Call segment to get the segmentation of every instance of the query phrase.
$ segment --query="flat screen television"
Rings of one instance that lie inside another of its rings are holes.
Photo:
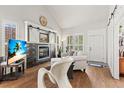
[[[26,41],[19,40],[11,39],[8,41],[8,62],[6,63],[11,64],[15,64],[19,62],[19,60],[20,60],[26,56],[27,49],[27,45]]]

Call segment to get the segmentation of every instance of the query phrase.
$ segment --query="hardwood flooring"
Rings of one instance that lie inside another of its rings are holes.
[[[103,68],[93,67],[89,66],[86,71],[86,73],[79,71],[74,71],[74,75],[73,73],[74,78],[71,80],[70,81],[74,89],[75,88],[115,88],[124,87],[124,77],[120,77],[120,80],[116,80],[112,78],[108,68]],[[44,63],[40,65],[30,68],[26,70],[24,75],[18,79],[17,80],[9,81],[4,81],[0,82],[0,87],[3,88],[36,88],[37,86],[37,73],[39,68],[48,66],[49,65],[48,61],[47,63]],[[53,84],[50,81],[46,75],[45,78],[45,82],[47,87],[54,88],[58,86]]]

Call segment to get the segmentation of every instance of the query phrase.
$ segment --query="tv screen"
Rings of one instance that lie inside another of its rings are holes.
[[[26,56],[27,46],[26,41],[18,40],[10,39],[8,42],[8,64],[18,63],[16,62],[18,61],[25,57]]]

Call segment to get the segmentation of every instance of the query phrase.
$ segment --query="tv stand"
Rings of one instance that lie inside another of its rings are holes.
[[[0,72],[0,76],[1,76],[0,80],[2,81],[3,80],[14,80],[18,78],[20,76],[24,74],[24,59],[22,62],[22,59],[20,63],[19,63],[8,65],[0,65],[0,70],[1,68]]]

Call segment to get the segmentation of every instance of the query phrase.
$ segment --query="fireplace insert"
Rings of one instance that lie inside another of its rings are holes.
[[[38,45],[38,60],[43,60],[51,58],[50,57],[49,45],[47,44],[43,44],[45,45]]]

